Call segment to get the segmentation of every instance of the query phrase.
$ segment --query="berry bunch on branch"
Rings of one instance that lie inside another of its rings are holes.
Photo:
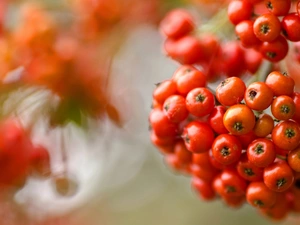
[[[167,56],[181,64],[170,79],[158,83],[153,93],[152,111],[149,116],[151,141],[164,156],[166,163],[175,170],[191,177],[192,186],[203,200],[221,199],[226,205],[236,208],[246,203],[258,209],[259,212],[274,220],[281,220],[291,213],[299,213],[300,185],[300,93],[295,90],[299,84],[289,74],[289,65],[285,60],[289,51],[297,51],[297,43],[300,39],[300,1],[244,0],[233,0],[228,3],[226,12],[221,12],[208,20],[206,24],[198,25],[192,14],[183,8],[174,9],[167,14],[160,24],[160,30],[165,38],[163,49]],[[293,63],[299,63],[295,57]]]

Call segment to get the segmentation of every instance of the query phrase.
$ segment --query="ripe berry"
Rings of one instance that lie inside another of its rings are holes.
[[[239,103],[243,100],[245,91],[246,90],[246,86],[243,80],[237,77],[229,77],[231,78],[227,78],[218,85],[216,89],[216,97],[217,99],[222,105],[227,106],[231,106]]]
[[[275,148],[275,147],[272,141],[265,138],[259,138],[255,140],[248,146],[247,151],[247,155],[250,162],[254,165],[258,167],[266,167],[273,163],[276,157]]]
[[[186,107],[185,100],[186,102],[185,98],[180,95],[172,95],[166,99],[164,103],[163,108],[165,114],[171,122],[176,123],[178,123],[182,121],[187,118],[188,114],[188,111]]]
[[[286,39],[281,35],[279,35],[276,39],[270,42],[263,42],[259,49],[259,50],[263,57],[271,62],[277,62],[285,58],[288,52],[288,44]]]
[[[292,186],[294,179],[294,175],[292,170],[288,164],[284,161],[277,161],[272,164],[264,169],[264,182],[267,187],[271,190],[277,192],[283,192],[285,191]]]
[[[212,184],[209,182],[208,182],[196,177],[193,177],[192,180],[192,187],[197,191],[201,198],[207,201],[212,200],[215,198],[215,192],[212,187]]]
[[[291,0],[264,0],[264,2],[269,11],[273,13],[274,15],[279,16],[284,16],[289,12],[291,5]]]
[[[263,168],[260,168],[256,166],[249,161],[246,153],[243,153],[241,156],[239,161],[237,165],[237,170],[240,176],[249,181],[262,181],[263,179]]]
[[[259,40],[263,42],[270,42],[276,39],[279,35],[281,31],[281,25],[279,20],[275,15],[271,13],[267,13],[262,15],[257,18],[256,19],[253,25],[253,27],[254,33]]]
[[[192,16],[186,11],[182,9],[174,9],[167,14],[161,22],[160,25],[160,29],[163,34],[167,37],[170,38],[175,38],[173,39],[179,38],[189,33],[194,30],[194,25]]]
[[[247,190],[246,194],[247,202],[254,207],[263,208],[268,208],[274,205],[278,194],[275,192],[271,190],[262,182],[251,182],[248,187]]]
[[[281,120],[285,120],[292,119],[293,115],[294,116],[296,108],[295,104],[292,98],[288,96],[284,95],[283,95],[276,97],[273,101],[271,106],[271,110],[272,114],[276,119]]]
[[[293,150],[288,153],[288,157],[287,158],[289,166],[295,171],[298,172],[300,172],[300,147],[297,147],[297,148]]]
[[[213,131],[210,126],[206,123],[197,121],[193,121],[186,125],[182,134],[182,137],[188,150],[194,153],[201,153],[206,152],[210,149],[214,139],[214,135]]]
[[[212,153],[215,159],[220,163],[224,165],[229,165],[238,161],[241,155],[242,151],[242,146],[239,140],[235,136],[228,134],[222,134],[218,136],[217,136],[214,141],[211,148],[212,148]]]
[[[180,94],[184,96],[188,94],[193,89],[206,86],[206,77],[204,73],[191,66],[187,65],[183,65],[175,72],[173,76],[173,80],[175,81],[177,89]]]
[[[262,113],[264,114],[259,115],[259,116],[256,121],[255,126],[253,130],[256,136],[259,137],[265,137],[271,133],[274,127],[274,121],[272,117],[268,114]]]
[[[154,100],[156,100],[159,104],[163,105],[164,101],[170,96],[176,94],[177,90],[176,85],[173,81],[174,80],[166,80],[158,84],[153,92],[153,96]]]
[[[229,132],[235,135],[241,135],[249,133],[254,127],[255,125],[255,117],[253,112],[248,106],[240,104],[238,104],[230,107],[229,107],[224,115],[223,120],[224,125]]]
[[[277,124],[274,128],[272,132],[272,139],[275,145],[280,148],[284,150],[289,151],[294,149],[299,145],[300,141],[300,129],[299,124],[293,121],[289,120],[287,121],[283,121]]]
[[[206,88],[196,88],[192,90],[191,90],[186,97],[186,107],[189,112],[193,115],[199,117],[201,117],[209,114],[213,109],[215,105],[214,95]]]
[[[273,92],[271,88],[269,88],[267,84],[263,82],[255,82],[251,84],[250,84],[247,89],[246,89],[244,98],[246,103],[251,109],[261,111],[267,109],[271,104],[273,100]]]
[[[291,13],[287,15],[282,19],[281,24],[284,36],[289,40],[295,42],[296,42],[300,41],[300,18],[298,14],[294,13]]]
[[[293,79],[286,73],[282,73],[277,71],[272,71],[267,77],[265,83],[269,86],[267,87],[271,88],[274,94],[274,96],[286,95],[291,96],[293,95],[295,83]]]
[[[227,109],[225,106],[219,105],[220,106],[215,106],[208,118],[208,121],[211,127],[215,132],[219,134],[228,133],[228,132],[225,126],[224,125],[223,121],[223,117]]]
[[[231,22],[235,25],[241,22],[241,21],[248,20],[250,19],[252,14],[253,8],[252,4],[245,0],[240,0],[242,1],[231,1],[228,6],[228,17]]]

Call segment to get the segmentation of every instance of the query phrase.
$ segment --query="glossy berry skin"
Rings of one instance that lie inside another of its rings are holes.
[[[281,31],[281,24],[279,20],[275,15],[271,13],[267,13],[262,15],[257,18],[256,19],[253,25],[253,27],[254,33],[259,40],[263,42],[270,42],[276,39],[279,35]]]
[[[257,137],[254,133],[252,129],[251,131],[245,134],[239,135],[235,135],[240,141],[242,145],[242,147],[245,151],[246,150],[249,144],[257,138]]]
[[[172,95],[166,99],[164,103],[163,108],[165,114],[171,122],[176,123],[178,123],[182,121],[187,118],[188,114],[189,114],[185,103],[185,98],[180,95]]]
[[[158,84],[153,92],[153,99],[157,101],[159,104],[163,105],[164,101],[170,96],[176,94],[177,91],[176,84],[173,80],[166,80]]]
[[[255,125],[255,117],[253,112],[248,106],[240,104],[238,104],[230,107],[229,107],[224,115],[223,120],[224,125],[229,132],[235,135],[241,135],[249,133],[254,127]]]
[[[291,5],[291,0],[264,0],[264,2],[269,11],[273,13],[274,15],[279,16],[285,16],[289,12]]]
[[[296,109],[295,103],[291,97],[284,95],[283,95],[276,97],[273,101],[271,107],[271,111],[274,117],[279,120],[285,120],[292,119],[295,113]]]
[[[181,164],[178,159],[176,155],[174,154],[167,154],[164,159],[166,164],[173,170],[176,172],[183,172],[181,171],[185,170],[186,166]]]
[[[298,172],[300,172],[300,147],[297,147],[297,148],[293,150],[288,153],[288,157],[287,158],[289,166],[295,171]]]
[[[192,153],[189,151],[187,149],[185,145],[184,141],[180,140],[176,142],[174,146],[174,154],[176,155],[178,162],[182,165],[187,165],[191,163],[192,161]]]
[[[157,147],[160,151],[162,147],[162,153],[172,153],[173,151],[173,145],[175,142],[175,137],[170,137],[162,138],[157,136],[153,130],[150,133],[150,139],[153,145]],[[165,150],[167,151],[164,151]]]
[[[222,170],[228,167],[234,166],[236,164],[234,163],[233,165],[229,165],[229,166],[223,164],[216,160],[214,156],[213,157],[212,149],[210,149],[208,153],[209,153],[209,160],[211,165],[219,170]]]
[[[210,126],[206,123],[204,122],[194,121],[185,126],[182,136],[182,137],[188,150],[194,153],[201,153],[206,152],[210,149],[214,139],[214,135],[213,131]]]
[[[271,190],[262,182],[251,182],[247,188],[246,196],[247,200],[248,203],[254,207],[261,208],[268,208],[272,207],[275,203],[277,198],[277,193]]]
[[[241,177],[235,169],[225,169],[221,174],[221,179],[223,187],[223,195],[226,196],[231,197],[235,197],[243,195],[246,193],[247,186],[247,182]]]
[[[280,148],[287,151],[290,151],[294,149],[299,145],[300,139],[300,129],[299,124],[293,121],[289,120],[287,121],[283,121],[277,124],[274,128],[272,132],[272,139],[275,145]]]
[[[300,93],[298,92],[294,92],[293,95],[293,100],[295,104],[296,108],[295,109],[295,113],[293,117],[293,120],[297,121],[299,124],[300,120]]]
[[[217,66],[219,71],[223,74],[228,77],[239,77],[244,73],[245,69],[244,52],[239,43],[235,41],[229,41],[222,43],[220,50],[218,53],[217,58],[215,62],[219,62],[213,66]]]
[[[271,133],[274,127],[274,121],[272,117],[268,114],[264,114],[266,113],[262,114],[257,118],[255,126],[253,130],[256,136],[259,137],[265,137]]]
[[[191,65],[186,64],[184,65],[180,65],[178,69],[173,73],[172,80],[176,83],[179,78],[188,74],[191,72],[196,71],[198,71],[195,67]]]
[[[204,73],[191,66],[187,65],[183,65],[174,73],[173,78],[174,82],[176,83],[176,87],[178,91],[181,95],[185,96],[193,89],[206,86],[206,77]]]
[[[191,170],[193,176],[197,177],[205,181],[210,182],[213,180],[216,175],[218,175],[219,171],[211,165],[211,167],[209,168],[205,168],[199,165],[195,164],[191,164],[190,166]],[[199,153],[202,154],[204,153]]]
[[[293,95],[295,83],[293,79],[285,73],[283,73],[276,71],[272,71],[267,77],[265,82],[272,90],[274,94],[274,96],[286,95],[291,96]]]
[[[247,149],[247,156],[250,162],[254,165],[258,167],[266,167],[273,163],[276,157],[275,147],[272,141],[268,139],[264,138],[259,138],[255,140],[250,144],[249,145]]]
[[[245,51],[244,57],[246,70],[252,74],[255,74],[258,70],[260,68],[263,58],[261,54],[257,51],[254,49],[249,48],[251,49],[247,49],[243,50]]]
[[[216,97],[217,99],[222,105],[227,106],[231,106],[239,103],[243,100],[244,96],[244,93],[246,89],[246,86],[244,82],[241,78],[235,77],[229,77],[231,78],[227,78],[219,84],[216,90]]]
[[[235,209],[240,209],[238,208],[242,207],[245,202],[245,197],[244,195],[236,196],[228,196],[224,195],[223,197],[222,195],[222,199],[227,206]]]
[[[201,87],[203,88],[196,88],[190,91],[186,97],[186,107],[187,109],[191,114],[195,116],[200,117],[207,115],[212,111],[215,105],[215,101],[214,96],[207,88]]]
[[[225,106],[219,105],[220,106],[215,106],[208,118],[208,121],[211,127],[216,133],[221,134],[228,133],[228,132],[226,128],[223,123],[223,117],[227,109]]]
[[[251,5],[248,1],[243,0],[239,1],[231,1],[228,6],[228,17],[232,24],[236,25],[242,21],[250,19],[252,14],[253,8],[252,3]]]
[[[202,60],[204,56],[203,55],[203,48],[204,48],[198,38],[190,35],[187,35],[175,40],[173,39],[167,39],[164,44],[164,49],[166,53],[166,55],[182,64],[193,64],[198,62]]]
[[[152,128],[152,129],[158,137],[163,138],[175,137],[177,134],[178,129],[176,125],[176,124],[173,123],[169,121],[168,117],[166,116],[162,110],[158,109],[153,109],[150,114],[149,119],[150,124]]]
[[[229,165],[238,161],[241,155],[242,151],[242,146],[239,140],[235,136],[228,134],[222,134],[218,136],[217,136],[214,141],[212,145],[212,153],[214,158],[220,163],[224,165]]]
[[[220,49],[220,45],[221,45],[220,41],[217,35],[210,33],[204,33],[200,35],[200,40],[203,46],[205,46],[204,51],[204,61],[211,61],[213,58],[217,53]]]
[[[291,205],[289,201],[286,196],[288,194],[284,193],[278,193],[275,204],[272,207],[268,208],[264,208],[260,209],[260,212],[270,219],[274,221],[281,221],[287,217],[289,212],[291,211]]]
[[[276,39],[270,42],[263,42],[259,48],[259,52],[261,53],[263,57],[271,62],[277,62],[285,58],[288,52],[288,43],[286,39],[281,35],[279,35]]]
[[[236,25],[235,30],[235,32],[240,42],[245,48],[249,48],[258,46],[261,42],[256,36],[254,33],[253,28],[253,24],[254,22],[250,20],[244,20]]]
[[[174,9],[167,14],[161,22],[160,25],[160,29],[161,31],[166,37],[175,39],[183,36],[189,33],[194,30],[195,24],[194,26],[192,15],[191,17],[190,13],[182,9]]]
[[[263,168],[260,168],[251,163],[248,159],[246,153],[243,153],[241,156],[239,161],[237,165],[237,170],[240,176],[246,180],[249,181],[262,181],[263,179]]]
[[[193,154],[192,157],[192,163],[196,165],[198,165],[205,169],[209,169],[208,170],[212,168],[213,167],[211,163],[210,164],[209,156],[210,158],[209,153],[210,152],[203,152],[205,153]]]
[[[197,192],[203,200],[208,201],[213,200],[215,197],[215,191],[213,190],[211,182],[208,182],[196,177],[193,177],[192,180],[192,186]]]
[[[275,191],[276,192],[283,192],[287,190],[292,186],[294,179],[294,175],[292,170],[288,164],[284,161],[277,161],[272,164],[264,169],[264,182],[267,187],[271,190]]]
[[[300,17],[295,13],[291,13],[287,15],[282,19],[281,24],[283,31],[284,36],[289,40],[295,42],[296,42],[300,41]]]
[[[253,82],[255,83],[251,83],[246,89],[244,98],[246,103],[251,109],[261,111],[267,109],[271,104],[273,100],[273,91],[263,82]]]

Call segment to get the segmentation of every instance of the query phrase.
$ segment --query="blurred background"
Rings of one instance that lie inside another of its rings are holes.
[[[199,1],[187,2],[167,0],[99,0],[103,5],[96,10],[97,0],[61,0],[9,1],[1,0],[1,17],[3,22],[2,51],[6,48],[5,54],[1,53],[1,76],[12,79],[21,75],[25,63],[21,60],[12,60],[13,51],[25,52],[10,46],[18,43],[14,38],[18,33],[19,42],[32,37],[19,27],[24,21],[22,15],[24,8],[38,5],[46,16],[52,18],[50,23],[40,27],[42,35],[45,30],[48,37],[51,23],[61,26],[54,31],[72,38],[74,34],[81,36],[76,40],[79,46],[94,49],[100,54],[94,67],[109,68],[109,73],[103,81],[106,85],[104,91],[108,102],[112,103],[118,112],[112,116],[109,112],[99,120],[92,118],[87,119],[88,129],[84,129],[77,123],[66,123],[62,126],[49,127],[45,115],[36,118],[32,134],[33,142],[42,144],[50,150],[52,171],[57,174],[67,171],[72,182],[68,183],[67,194],[63,197],[50,179],[29,178],[24,187],[16,193],[12,201],[3,201],[0,205],[0,224],[77,225],[192,225],[202,224],[219,225],[251,224],[266,225],[273,223],[257,213],[254,209],[244,205],[241,209],[232,209],[219,202],[203,202],[190,187],[190,179],[171,170],[165,163],[161,154],[150,142],[148,127],[148,116],[151,109],[152,95],[156,83],[170,78],[179,65],[167,58],[162,51],[163,39],[158,30],[157,24],[167,10],[180,5],[187,8],[204,21],[216,12],[220,7],[224,7],[225,1]],[[38,99],[48,99],[51,91],[57,91],[57,86],[46,84],[47,88],[25,100],[34,102]],[[30,124],[34,112],[44,105],[39,105],[21,110],[20,117],[24,124]],[[292,216],[280,224],[298,224],[297,216]],[[70,22],[75,20],[79,18],[78,27],[67,30]],[[48,57],[46,61],[38,61],[39,65],[52,62]],[[28,29],[34,26],[33,20],[28,22]],[[92,21],[94,13],[98,15],[98,21]],[[59,82],[68,85],[64,76]],[[68,52],[68,48],[62,48],[62,52]],[[39,80],[38,84],[46,85]],[[49,39],[44,37],[43,43]],[[37,70],[29,70],[34,74]],[[61,137],[65,140],[62,145]],[[26,58],[27,53],[21,56]]]

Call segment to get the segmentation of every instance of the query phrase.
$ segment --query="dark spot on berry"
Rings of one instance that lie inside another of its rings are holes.
[[[236,131],[240,131],[243,130],[244,127],[243,127],[241,122],[236,122],[233,127]]]
[[[295,136],[296,135],[294,130],[289,128],[285,130],[285,135],[287,138],[291,138]]]
[[[251,168],[246,168],[245,167],[244,172],[247,176],[252,176],[256,174],[252,171],[252,169]]]
[[[286,180],[285,178],[282,178],[276,181],[276,186],[279,188],[285,185],[287,181]]]
[[[255,151],[255,153],[259,155],[260,154],[264,153],[263,145],[259,144],[257,144],[254,151]]]
[[[276,57],[278,55],[274,52],[267,52],[266,54],[266,58],[267,57],[272,59]]]
[[[225,187],[226,193],[232,193],[236,192],[236,191],[235,187],[231,186],[229,186],[229,185]]]
[[[290,107],[286,105],[282,105],[280,108],[280,111],[285,114],[288,114],[290,111]]]
[[[253,100],[257,94],[258,93],[254,90],[252,90],[249,92],[249,96],[251,100]]]
[[[259,200],[254,200],[253,204],[254,202],[254,206],[255,205],[259,207],[265,206],[264,205],[263,201]]]
[[[266,7],[271,10],[273,9],[273,6],[271,2],[269,0],[266,4]]]
[[[222,156],[226,156],[230,155],[230,153],[229,148],[225,146],[221,151]]]
[[[206,97],[204,95],[200,94],[196,96],[195,100],[198,102],[203,102],[204,101]]]
[[[268,25],[263,24],[260,29],[260,31],[264,34],[268,33],[270,29]]]

